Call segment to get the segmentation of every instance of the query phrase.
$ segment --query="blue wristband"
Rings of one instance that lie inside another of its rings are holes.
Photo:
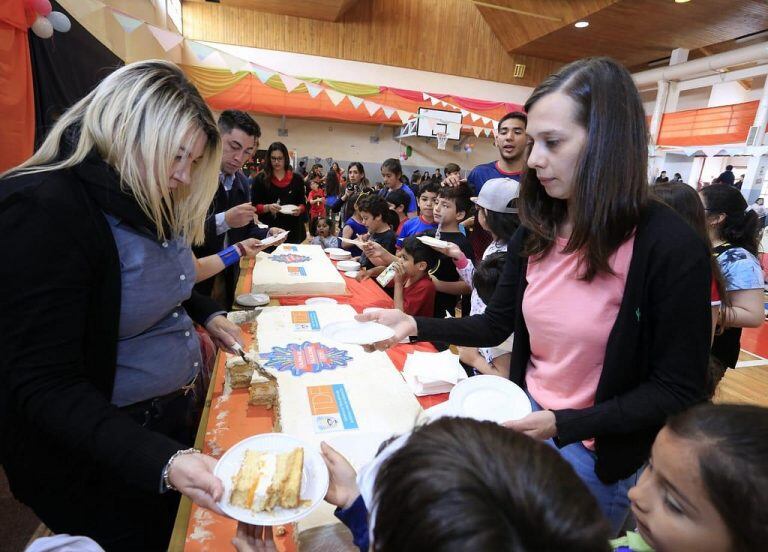
[[[239,262],[240,258],[239,252],[235,246],[230,246],[217,254],[221,259],[225,266],[228,267],[234,264]]]

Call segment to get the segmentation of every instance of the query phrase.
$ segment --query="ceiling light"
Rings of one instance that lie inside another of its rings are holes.
[[[680,4],[689,2],[691,0],[675,0],[675,3],[679,3]]]
[[[585,28],[589,26],[589,22],[585,21],[577,21],[574,26],[577,28]]]

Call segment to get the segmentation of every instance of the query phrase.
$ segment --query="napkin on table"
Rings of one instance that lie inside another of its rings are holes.
[[[438,353],[432,353],[416,351],[407,356],[402,373],[406,382],[416,396],[422,396],[449,392],[458,382],[468,378],[460,363],[458,355],[454,354],[449,350]]]

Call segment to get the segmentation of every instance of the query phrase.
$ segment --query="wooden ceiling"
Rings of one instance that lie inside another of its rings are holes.
[[[347,9],[359,0],[184,0],[188,1],[207,2],[217,3],[223,6],[230,7],[251,9],[273,14],[292,16],[328,21],[338,21]]]
[[[577,30],[571,22],[550,33],[509,49],[511,53],[525,54],[560,61],[570,61],[584,57],[609,54],[630,67],[668,56],[673,49],[682,48],[693,50],[733,39],[768,28],[768,3],[764,0],[694,0],[679,5],[672,0],[621,0],[613,2],[602,2],[607,5],[582,18],[591,24],[586,28]],[[518,1],[507,0],[507,4],[519,5]]]
[[[397,66],[530,86],[535,85],[562,64],[585,56],[611,55],[634,70],[648,69],[648,63],[667,57],[674,48],[691,49],[691,58],[741,46],[733,40],[768,28],[768,0],[691,0],[680,5],[672,0],[218,0],[183,0],[184,33],[188,38]],[[522,77],[514,76],[517,64],[526,66]],[[574,28],[575,21],[589,21],[588,28]]]

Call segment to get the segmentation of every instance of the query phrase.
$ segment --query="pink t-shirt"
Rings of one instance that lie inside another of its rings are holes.
[[[606,345],[620,307],[633,250],[634,240],[633,236],[617,249],[608,261],[615,275],[599,274],[590,282],[577,279],[579,253],[562,254],[568,240],[558,238],[554,247],[546,256],[529,260],[526,277],[528,283],[523,300],[523,313],[530,337],[531,355],[526,373],[527,390],[536,402],[545,409],[581,409],[593,406],[597,387],[604,361]]]

